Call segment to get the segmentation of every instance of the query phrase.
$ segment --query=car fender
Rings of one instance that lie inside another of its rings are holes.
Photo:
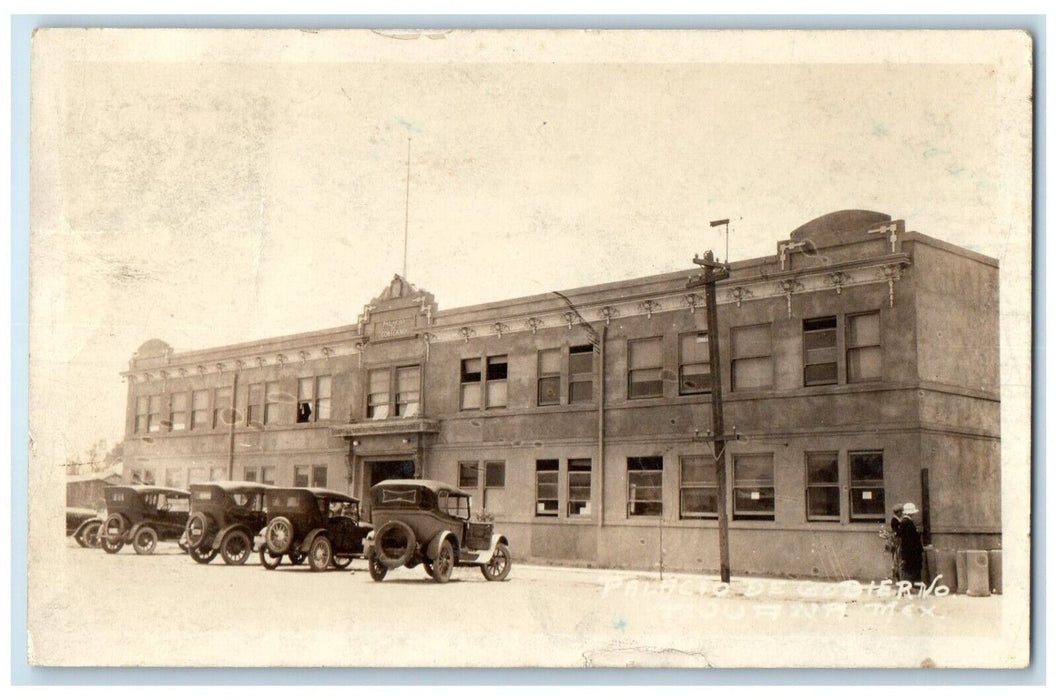
[[[225,536],[229,533],[235,530],[242,530],[251,538],[251,544],[254,540],[253,533],[242,524],[233,524],[224,528],[217,533],[213,539],[211,547],[213,549],[219,549],[220,546]]]
[[[453,546],[457,551],[458,547],[458,541],[454,534],[449,530],[443,530],[436,535],[430,542],[426,551],[426,555],[429,560],[435,560],[438,556],[441,544],[446,539],[451,538],[453,541]]]
[[[95,517],[97,518],[91,518],[85,521],[79,525],[76,529],[73,534],[74,537],[78,537],[89,525],[95,524],[101,526],[103,522],[102,518]]]
[[[373,549],[374,543],[374,530],[370,530],[362,540],[364,556],[365,558],[368,557]]]
[[[322,534],[329,536],[326,528],[315,528],[307,533],[306,537],[301,542],[297,549],[299,552],[308,553],[312,542],[313,542],[317,535]]]
[[[491,559],[495,552],[498,544],[506,545],[509,549],[509,542],[506,536],[501,534],[493,534],[491,540],[487,558],[485,559]]]
[[[252,537],[253,545],[254,549],[258,551],[262,549],[265,545],[265,534],[268,526],[263,527]]]
[[[141,529],[150,525],[149,521],[141,521],[133,526],[126,532],[124,537],[127,542],[134,542],[137,534]]]

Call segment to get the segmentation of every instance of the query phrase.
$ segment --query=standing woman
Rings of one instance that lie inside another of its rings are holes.
[[[898,525],[899,546],[902,562],[902,580],[916,583],[921,581],[923,554],[923,548],[919,532],[911,516],[919,512],[914,503],[906,503],[903,507],[903,513]]]
[[[892,561],[891,576],[892,580],[899,580],[902,572],[901,549],[899,535],[899,524],[902,518],[904,510],[902,505],[898,505],[893,511],[893,516],[890,521],[891,539],[886,545],[886,549],[890,552]]]

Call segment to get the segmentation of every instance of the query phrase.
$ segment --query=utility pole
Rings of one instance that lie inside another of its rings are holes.
[[[724,420],[722,410],[721,375],[718,334],[716,282],[729,277],[729,267],[715,260],[710,249],[702,256],[693,258],[693,263],[703,268],[703,274],[690,281],[688,287],[692,288],[703,287],[706,304],[708,343],[711,384],[712,418],[712,439],[717,491],[717,511],[719,542],[720,570],[721,582],[730,583],[729,533],[726,502],[727,489],[726,485]],[[712,223],[712,227],[727,224],[727,219]]]

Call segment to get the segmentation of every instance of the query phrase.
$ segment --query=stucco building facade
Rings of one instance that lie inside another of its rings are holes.
[[[662,556],[666,570],[718,570],[716,499],[726,499],[734,573],[878,578],[889,569],[877,532],[894,505],[910,500],[925,508],[926,526],[936,547],[1000,547],[998,268],[995,260],[905,229],[904,222],[876,212],[841,211],[810,221],[776,244],[776,255],[732,263],[730,278],[719,284],[719,352],[727,434],[727,493],[717,494],[711,460],[709,351],[702,291],[688,287],[689,270],[454,309],[440,309],[432,295],[398,276],[346,327],[180,353],[161,340],[146,341],[132,357],[127,372],[126,479],[175,485],[213,478],[247,479],[278,484],[329,486],[366,499],[370,486],[385,477],[423,476],[457,484],[475,494],[475,508],[489,511],[522,560],[596,566],[655,568]]]

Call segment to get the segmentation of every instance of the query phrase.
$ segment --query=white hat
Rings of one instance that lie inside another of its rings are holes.
[[[903,511],[905,515],[912,515],[920,512],[913,502],[909,502],[903,505]]]

